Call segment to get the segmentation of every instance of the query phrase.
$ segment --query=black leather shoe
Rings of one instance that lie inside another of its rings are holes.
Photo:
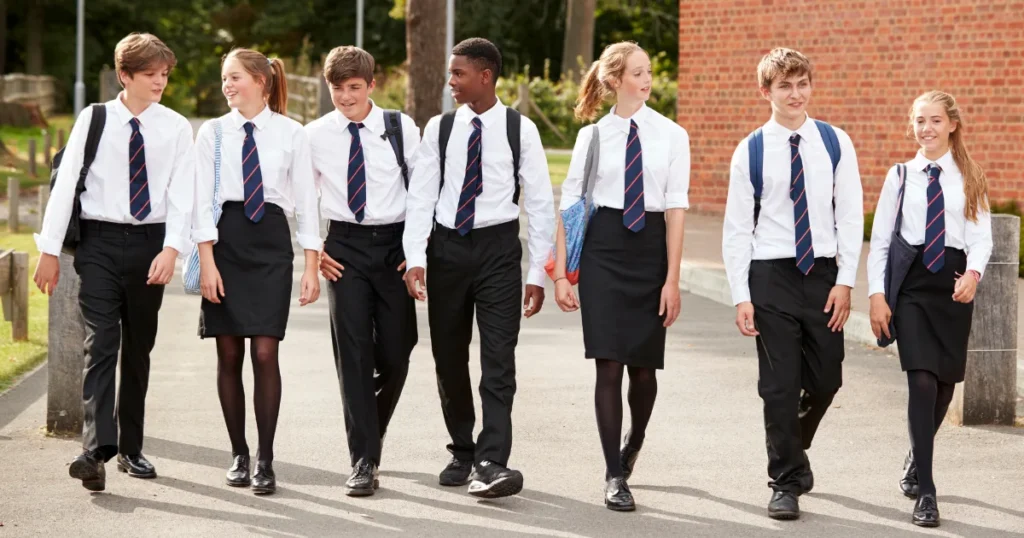
[[[604,501],[607,508],[614,511],[635,511],[635,502],[630,490],[624,478],[620,477],[616,477],[607,480],[604,495]]]
[[[470,495],[485,498],[499,498],[517,494],[523,489],[523,476],[521,472],[509,469],[499,464],[488,461],[483,461],[475,468],[468,491]]]
[[[251,487],[252,491],[258,495],[271,494],[276,491],[276,477],[270,461],[257,461],[254,474],[252,478]]]
[[[912,519],[913,524],[923,527],[939,527],[939,512],[935,495],[933,494],[925,494],[918,497],[914,509]]]
[[[800,514],[797,496],[793,493],[785,491],[774,491],[768,507],[768,514],[770,518],[778,520],[794,520],[799,518]]]
[[[360,459],[354,467],[352,473],[346,483],[347,493],[348,496],[369,496],[374,494],[379,485],[379,471],[376,465],[364,459]]]
[[[814,486],[814,479],[813,472],[810,465],[809,459],[805,451],[803,454],[803,458],[805,463],[806,468],[805,472],[798,477],[798,481],[801,488],[800,495],[811,492]]]
[[[85,451],[71,462],[69,469],[69,475],[73,478],[81,480],[83,487],[90,491],[97,492],[105,490],[105,469],[103,459],[91,451]]]
[[[634,467],[639,455],[640,449],[634,448],[627,444],[625,444],[620,451],[620,464],[624,474],[623,476],[624,480],[628,480],[631,476]]]
[[[902,493],[907,497],[914,499],[918,497],[919,491],[919,486],[916,463],[913,456],[913,450],[911,449],[906,456],[904,465],[903,474],[899,482]]]
[[[460,460],[453,457],[444,469],[439,476],[439,484],[442,486],[463,486],[469,483],[469,479],[473,469],[473,462]]]
[[[243,455],[235,455],[231,466],[226,474],[226,485],[233,487],[247,487],[251,485],[251,462],[249,454]]]
[[[158,477],[155,468],[142,454],[128,455],[118,454],[117,459],[117,467],[118,471],[127,473],[131,477],[148,479]]]

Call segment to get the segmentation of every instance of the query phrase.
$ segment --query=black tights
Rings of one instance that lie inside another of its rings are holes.
[[[908,420],[912,448],[917,469],[919,488],[919,494],[936,494],[936,489],[932,475],[933,463],[934,438],[945,416],[953,395],[955,385],[940,382],[933,373],[923,370],[911,370],[907,372],[909,391]]]
[[[623,411],[621,393],[624,365],[612,360],[597,359],[596,366],[595,405],[599,434],[606,462],[608,477],[619,477],[623,476],[620,460],[620,449],[619,438],[621,434]],[[629,367],[628,371],[630,383],[627,397],[630,409],[631,427],[626,437],[626,444],[637,450],[641,449],[645,436],[645,431],[651,416],[657,392],[656,369]]]
[[[273,461],[273,445],[280,406],[282,387],[278,358],[279,341],[276,337],[259,336],[251,338],[251,350],[255,386],[254,403],[259,440],[258,461]],[[216,340],[218,357],[218,392],[234,455],[249,455],[249,449],[245,437],[245,394],[242,379],[242,370],[245,353],[245,338],[233,336],[217,336]]]

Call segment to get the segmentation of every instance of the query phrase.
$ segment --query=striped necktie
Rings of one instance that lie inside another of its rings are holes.
[[[930,163],[925,170],[929,178],[927,190],[928,205],[926,214],[927,224],[925,235],[926,246],[923,256],[923,261],[930,272],[935,273],[941,270],[944,265],[944,235],[945,231],[944,212],[944,197],[939,178],[942,168]]]
[[[129,186],[130,210],[133,217],[139,221],[144,220],[151,212],[143,135],[139,131],[140,125],[137,118],[132,118],[129,122],[132,129],[132,133],[129,143],[129,167],[130,181]]]
[[[349,196],[348,205],[357,221],[361,223],[364,217],[366,202],[366,178],[364,158],[359,131],[364,125],[360,123],[348,123],[348,129],[351,135],[350,156],[348,167],[348,190]]]
[[[800,135],[795,133],[790,137],[791,155],[791,182],[790,197],[794,203],[795,240],[796,250],[796,264],[800,271],[805,275],[809,274],[814,264],[813,241],[809,221],[808,207],[805,189],[804,169],[799,151]]]
[[[479,117],[474,117],[471,122],[473,129],[469,139],[466,170],[462,189],[459,199],[459,204],[456,214],[456,228],[460,235],[466,235],[473,227],[475,212],[475,199],[482,191],[482,164],[481,160],[482,152],[482,124]]]
[[[645,227],[645,212],[642,151],[641,144],[638,135],[638,128],[636,122],[630,119],[630,130],[627,140],[624,181],[624,200],[623,223],[630,231],[638,232]]]
[[[243,186],[245,199],[244,206],[245,215],[253,222],[259,222],[264,213],[264,204],[262,176],[260,170],[259,157],[253,134],[254,126],[252,122],[246,122],[244,126],[246,137],[243,143],[242,153],[243,159],[242,165],[244,181]]]

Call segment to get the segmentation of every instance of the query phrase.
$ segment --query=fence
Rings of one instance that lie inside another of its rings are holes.
[[[329,90],[323,77],[316,77],[287,74],[286,78],[288,89],[288,116],[302,124],[306,124],[320,117],[334,108],[331,99]]]
[[[8,103],[30,104],[37,105],[44,116],[48,115],[56,109],[57,103],[57,86],[55,77],[43,75],[29,75],[18,73],[2,75],[2,86],[0,86],[3,102]]]
[[[2,297],[2,308],[5,321],[10,321],[12,325],[12,340],[17,341],[23,341],[28,339],[28,302],[29,262],[28,253],[10,250],[0,253],[0,297]]]

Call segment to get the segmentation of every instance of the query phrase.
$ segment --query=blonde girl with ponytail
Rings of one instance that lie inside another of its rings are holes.
[[[584,76],[574,113],[578,119],[591,122],[605,102],[615,100],[611,110],[593,125],[584,127],[578,135],[561,198],[562,212],[584,197],[582,186],[588,151],[595,136],[599,159],[591,175],[592,201],[597,210],[587,226],[579,266],[579,301],[567,277],[565,227],[559,219],[554,276],[557,302],[562,311],[582,310],[585,358],[594,359],[596,370],[595,402],[599,434],[606,464],[605,506],[615,511],[634,511],[635,502],[627,484],[643,443],[657,393],[656,371],[663,368],[666,332],[680,313],[679,272],[684,226],[684,212],[688,205],[690,161],[688,134],[681,126],[646,106],[653,80],[650,57],[636,42],[619,42],[606,47]],[[628,373],[631,427],[620,447],[623,411],[621,389],[624,371]]]

